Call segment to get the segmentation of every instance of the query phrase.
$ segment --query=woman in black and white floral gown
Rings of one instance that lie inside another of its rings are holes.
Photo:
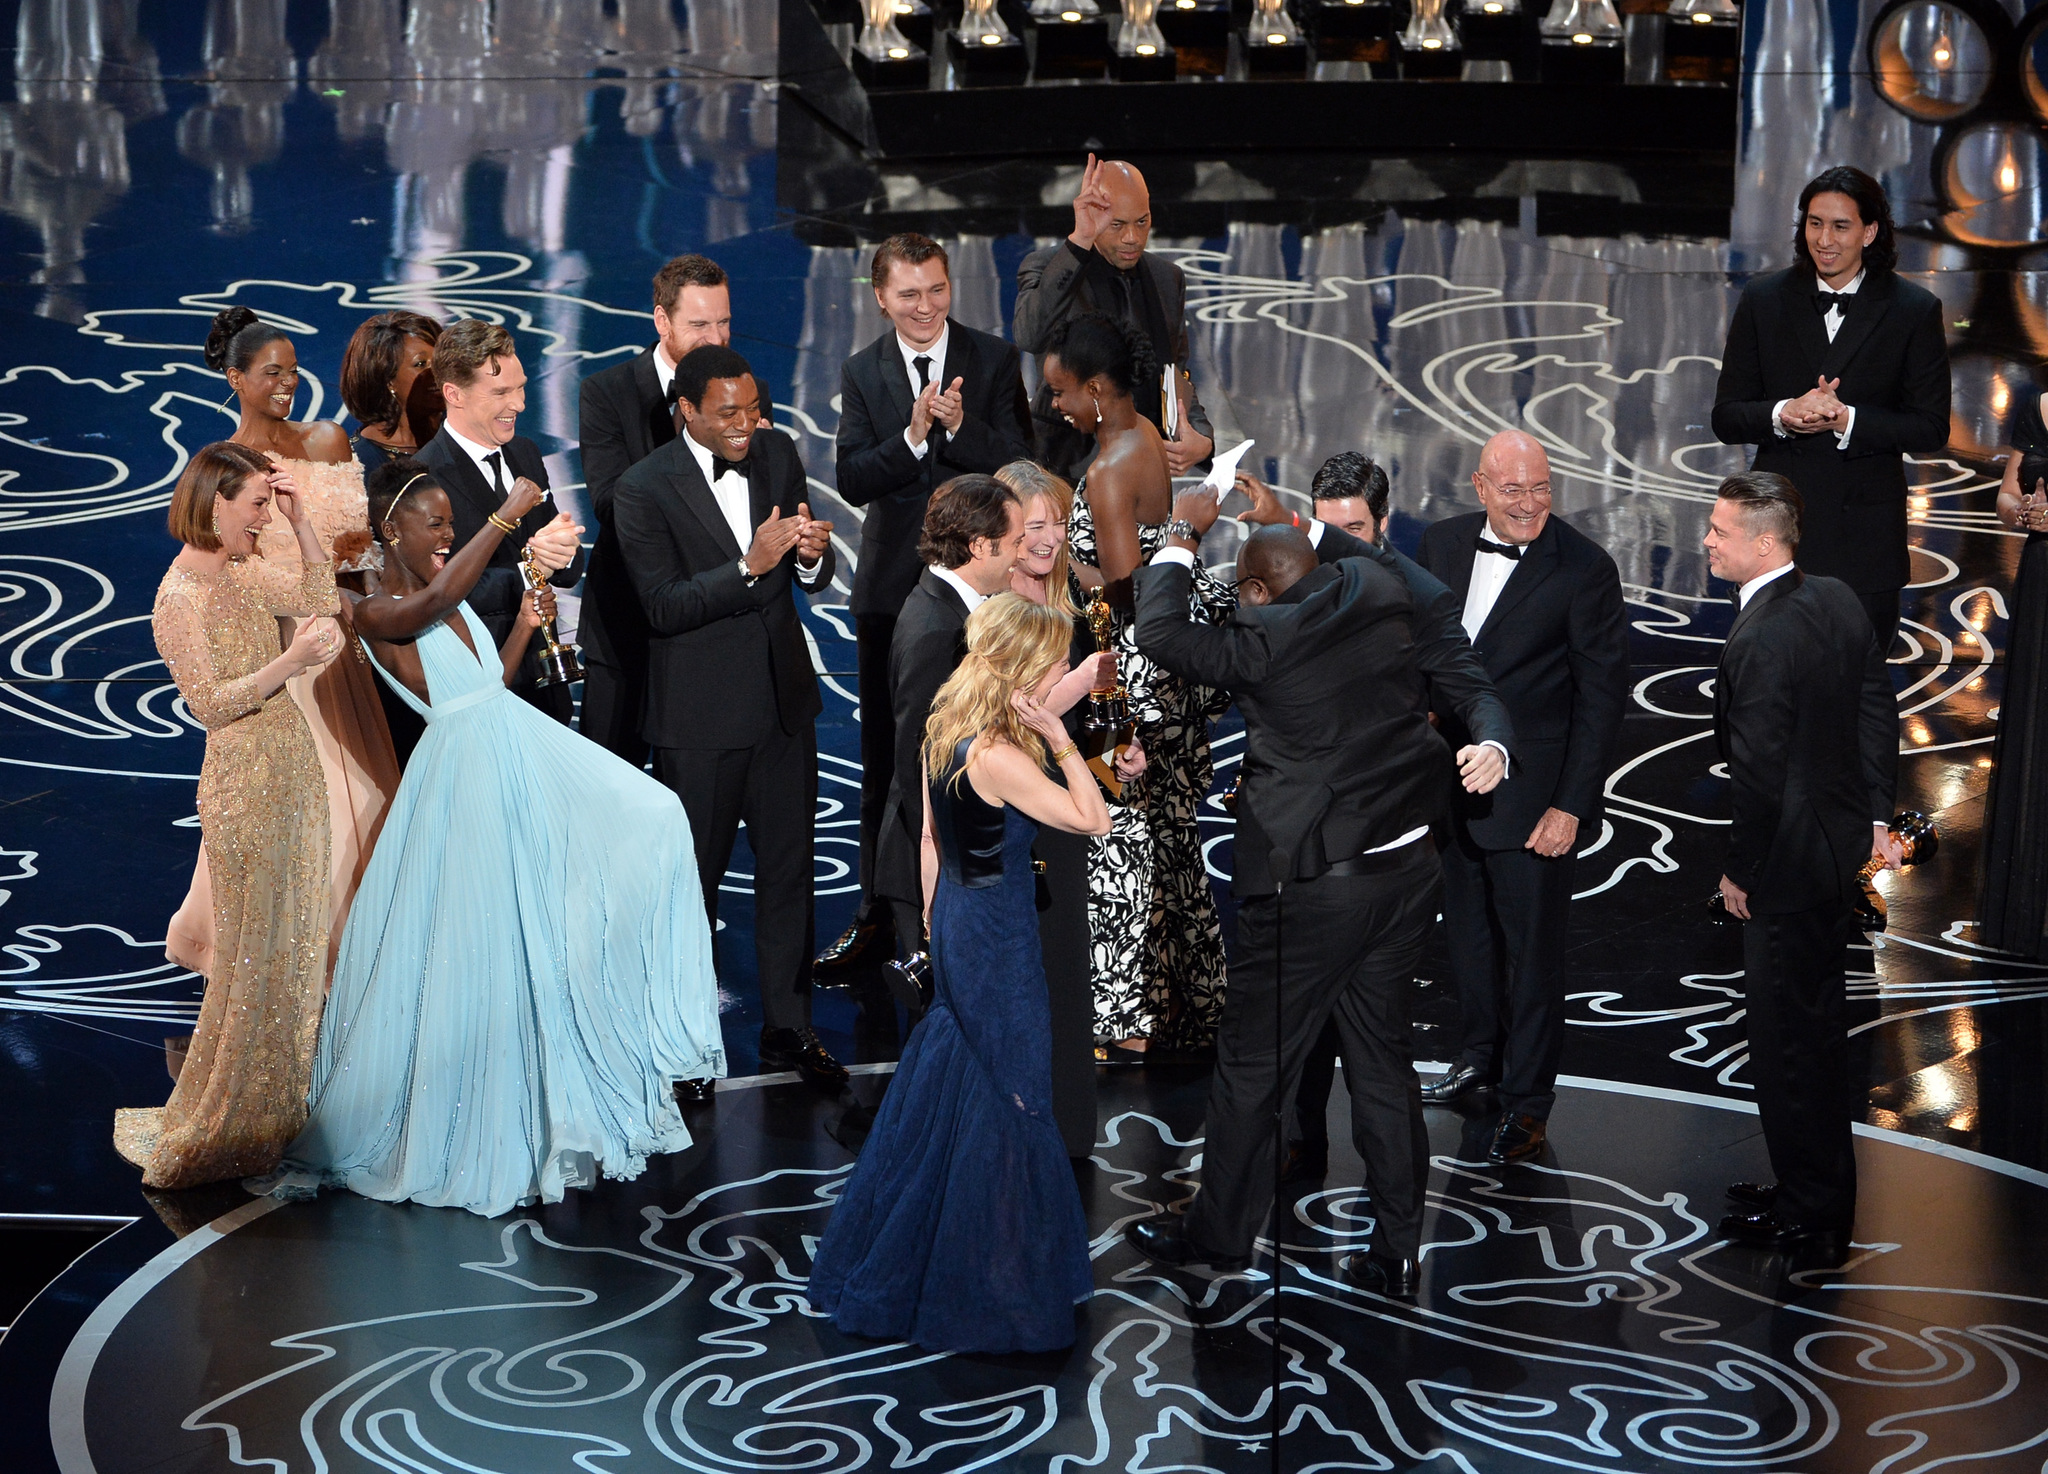
[[[1229,704],[1227,695],[1182,681],[1138,653],[1133,635],[1131,573],[1162,546],[1171,506],[1171,480],[1158,430],[1135,409],[1133,391],[1158,392],[1159,371],[1144,336],[1105,317],[1088,314],[1056,327],[1041,363],[1057,409],[1077,430],[1095,437],[1099,448],[1077,491],[1069,533],[1074,559],[1100,569],[1115,623],[1120,675],[1148,762],[1139,802],[1112,807],[1111,834],[1096,840],[1090,871],[1090,925],[1098,1059],[1137,1063],[1151,1050],[1180,1055],[1205,1053],[1212,1045],[1226,973],[1220,923],[1202,852],[1196,813],[1212,782],[1207,721]],[[1233,605],[1231,590],[1197,567],[1195,600],[1206,617],[1221,619]]]

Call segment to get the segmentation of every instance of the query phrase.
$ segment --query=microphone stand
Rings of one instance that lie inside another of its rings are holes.
[[[1269,855],[1269,872],[1274,879],[1276,908],[1274,945],[1275,1097],[1273,1123],[1275,1148],[1272,1215],[1273,1231],[1273,1309],[1271,1347],[1271,1375],[1273,1392],[1271,1466],[1273,1474],[1282,1474],[1281,1452],[1282,1417],[1280,1408],[1284,1365],[1281,1310],[1284,1178],[1287,1136],[1286,1117],[1289,1104],[1281,1062],[1284,1020],[1283,983],[1284,894],[1289,857],[1277,848]]]

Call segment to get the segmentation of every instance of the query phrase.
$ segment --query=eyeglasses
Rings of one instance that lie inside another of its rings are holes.
[[[1547,501],[1551,499],[1552,487],[1548,481],[1540,482],[1528,487],[1497,483],[1484,472],[1477,472],[1479,476],[1492,486],[1496,493],[1510,501],[1536,500]]]

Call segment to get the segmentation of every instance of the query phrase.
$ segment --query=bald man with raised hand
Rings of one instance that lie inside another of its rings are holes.
[[[1463,627],[1510,715],[1517,741],[1509,779],[1490,795],[1459,794],[1443,863],[1449,957],[1461,1008],[1463,1051],[1449,1072],[1423,1089],[1424,1100],[1439,1104],[1493,1085],[1501,1112],[1488,1152],[1495,1163],[1536,1156],[1546,1139],[1564,1038],[1567,930],[1577,852],[1600,836],[1604,793],[1629,688],[1627,629],[1618,569],[1604,549],[1552,514],[1551,472],[1542,445],[1522,431],[1503,431],[1487,442],[1472,480],[1483,511],[1439,521],[1424,533],[1417,560],[1463,601]],[[1460,714],[1437,703],[1438,722],[1455,746],[1466,739]]]
[[[1170,470],[1176,477],[1198,469],[1214,450],[1214,431],[1187,373],[1186,282],[1182,268],[1147,251],[1152,222],[1150,196],[1141,172],[1127,162],[1098,160],[1090,154],[1073,206],[1074,228],[1058,246],[1028,254],[1020,265],[1012,336],[1021,351],[1041,354],[1055,324],[1078,315],[1095,311],[1138,326],[1149,337],[1157,362],[1176,366],[1177,437],[1168,437],[1165,448]],[[1076,479],[1094,450],[1095,440],[1076,431],[1054,410],[1050,391],[1042,384],[1032,404],[1038,461],[1071,481]],[[1134,397],[1139,412],[1165,432],[1163,394],[1139,392]]]

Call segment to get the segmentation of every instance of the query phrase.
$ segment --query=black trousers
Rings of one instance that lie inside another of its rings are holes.
[[[860,730],[861,781],[859,862],[862,899],[859,914],[865,920],[879,920],[888,913],[873,890],[877,846],[894,771],[896,734],[889,682],[889,657],[897,618],[887,615],[866,614],[855,617],[856,652]],[[921,927],[903,935],[914,938]]]
[[[752,748],[710,750],[655,748],[656,776],[680,796],[690,822],[706,907],[715,934],[719,892],[741,823],[745,822],[754,859],[755,948],[764,1025],[770,1028],[796,1028],[810,1023],[810,972],[814,946],[814,826],[818,778],[815,727],[807,720],[794,735],[775,729]]]
[[[1773,1212],[1790,1228],[1852,1229],[1857,1192],[1852,1123],[1862,1115],[1865,1093],[1851,1072],[1845,1014],[1845,953],[1854,929],[1847,903],[1835,902],[1822,907],[1787,913],[1755,914],[1743,927],[1746,1015],[1749,1044],[1748,1075],[1755,1088],[1762,1130],[1779,1189]]]
[[[1901,615],[1900,606],[1902,590],[1893,589],[1875,592],[1858,592],[1857,597],[1870,621],[1881,650],[1889,657],[1894,643]]]
[[[1456,828],[1443,857],[1444,905],[1449,961],[1460,1004],[1463,1062],[1497,1078],[1497,1093],[1504,1111],[1547,1120],[1552,1108],[1565,1031],[1567,926],[1576,868],[1576,857],[1544,858],[1527,849],[1495,850],[1478,847]]]
[[[1045,864],[1043,898],[1050,903],[1039,914],[1039,931],[1051,1013],[1051,1094],[1053,1111],[1070,1159],[1090,1156],[1096,1135],[1097,1080],[1094,1059],[1094,1014],[1089,961],[1088,870],[1089,838],[1042,826],[1034,846],[1034,856]]]
[[[1288,886],[1281,896],[1247,897],[1238,908],[1238,955],[1230,969],[1209,1099],[1201,1189],[1187,1216],[1187,1234],[1196,1244],[1223,1255],[1249,1255],[1274,1198],[1274,1112],[1279,1101],[1294,1099],[1303,1059],[1328,1021],[1336,1024],[1351,1096],[1353,1140],[1364,1162],[1377,1223],[1372,1244],[1382,1254],[1414,1257],[1418,1253],[1427,1174],[1427,1142],[1411,1047],[1407,991],[1435,918],[1441,875],[1430,844],[1420,841],[1389,857],[1385,871],[1358,877],[1326,876]],[[1276,1027],[1276,963],[1281,1014]]]
[[[587,662],[579,724],[581,734],[635,767],[644,768],[648,762],[651,748],[642,734],[645,699],[645,670],[629,671],[619,666]]]

